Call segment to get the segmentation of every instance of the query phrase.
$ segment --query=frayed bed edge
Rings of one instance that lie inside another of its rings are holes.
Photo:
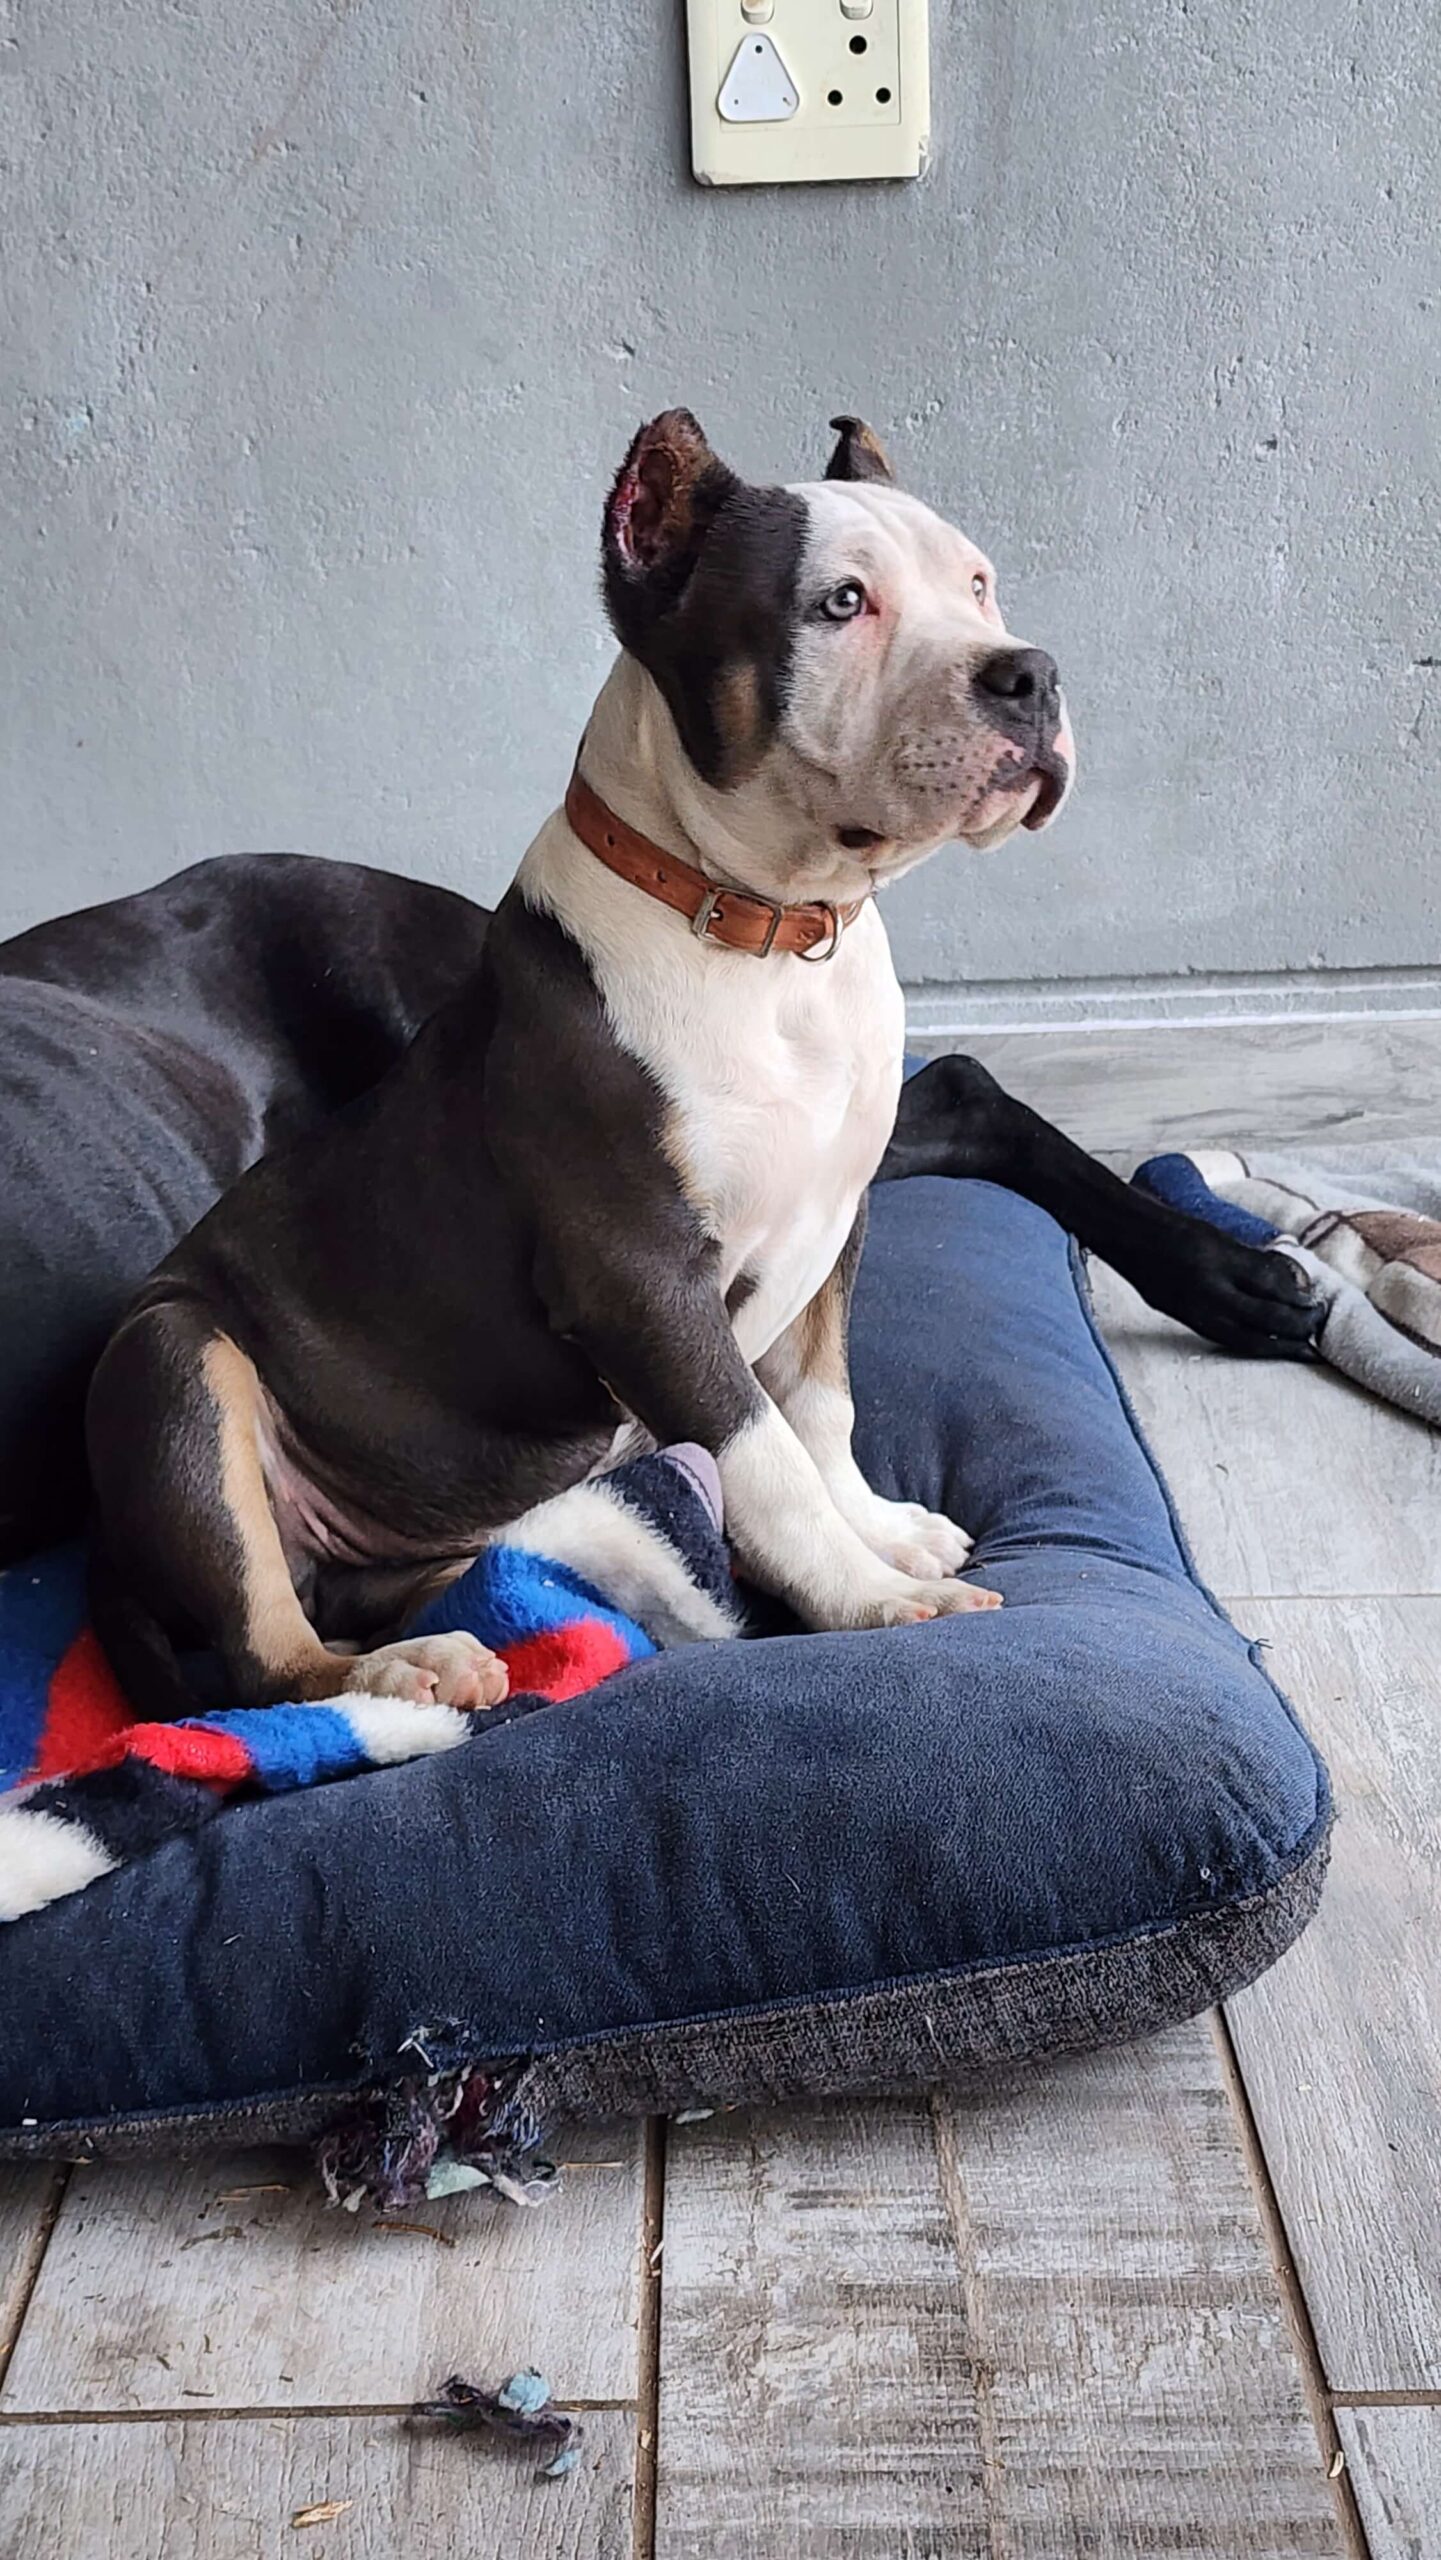
[[[316,2164],[330,2203],[353,2213],[367,2200],[383,2214],[474,2188],[489,2187],[515,2205],[536,2206],[545,2200],[559,2178],[555,2164],[539,2155],[545,2129],[525,2096],[530,2067],[526,2061],[492,2070],[447,2060],[448,2031],[417,2029],[405,2044],[429,2066],[423,2073],[409,2075],[357,2102],[324,2131],[315,2148]]]

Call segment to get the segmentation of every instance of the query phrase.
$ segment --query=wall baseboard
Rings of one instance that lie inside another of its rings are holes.
[[[906,989],[909,1032],[929,1042],[962,1038],[969,1032],[1084,1032],[1441,1015],[1441,969],[1436,968],[1189,975],[1138,980],[1085,979],[912,985]]]

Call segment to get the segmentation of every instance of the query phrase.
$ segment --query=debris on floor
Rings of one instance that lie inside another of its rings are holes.
[[[532,2366],[516,2372],[496,2391],[489,2391],[458,2376],[450,2376],[434,2399],[416,2404],[411,2413],[412,2420],[435,2420],[457,2431],[483,2429],[507,2438],[556,2448],[551,2458],[541,2465],[538,2478],[561,2478],[576,2468],[580,2457],[581,2431],[580,2422],[554,2406],[549,2382]]]

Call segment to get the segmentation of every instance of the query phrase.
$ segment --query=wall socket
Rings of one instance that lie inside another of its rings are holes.
[[[929,143],[929,47],[927,0],[687,0],[694,175],[701,183],[717,185],[917,177],[925,166]]]

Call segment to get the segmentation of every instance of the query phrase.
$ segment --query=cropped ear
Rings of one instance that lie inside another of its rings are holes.
[[[832,419],[829,424],[838,433],[838,440],[827,465],[825,476],[828,480],[894,482],[894,474],[888,458],[873,430],[857,417],[844,415]]]
[[[638,431],[617,474],[606,506],[603,530],[603,560],[607,595],[616,618],[621,596],[646,597],[653,611],[673,604],[687,581],[718,511],[740,482],[715,454],[691,412],[680,407],[664,412]]]
[[[749,485],[717,458],[691,413],[680,408],[663,413],[638,432],[621,467],[605,510],[602,551],[605,599],[615,636],[655,680],[669,708],[687,756],[705,781],[729,789],[755,771],[777,731],[784,699],[795,632],[799,573],[807,526],[805,503],[791,490]]]

